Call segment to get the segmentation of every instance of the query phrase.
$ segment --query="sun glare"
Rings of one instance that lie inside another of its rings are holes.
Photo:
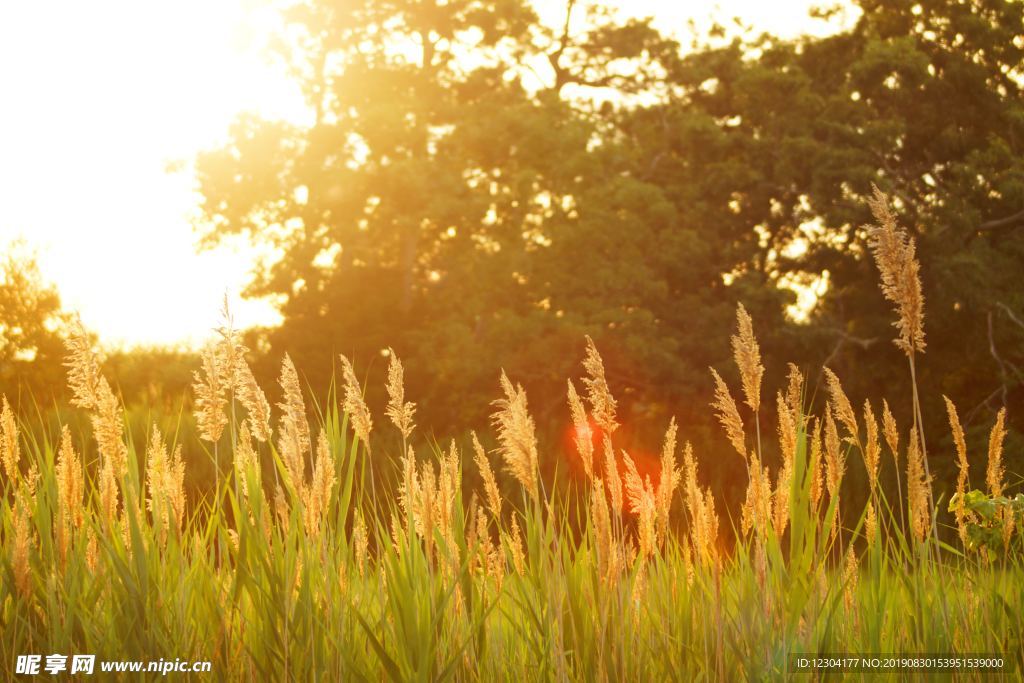
[[[4,196],[4,214],[0,222],[0,245],[20,237],[37,251],[44,276],[58,287],[66,307],[80,312],[84,322],[110,344],[194,343],[214,325],[223,291],[239,295],[254,255],[227,247],[197,254],[192,226],[196,203],[189,163],[198,151],[218,144],[236,113],[252,110],[265,117],[301,120],[305,113],[300,94],[266,58],[265,44],[280,20],[269,0],[181,0],[171,3],[144,3],[121,0],[78,3],[46,1],[0,4],[0,183]],[[719,17],[741,16],[761,28],[788,34],[821,28],[806,15],[810,2],[795,1],[770,9],[751,0],[733,0],[717,7]],[[651,0],[621,5],[624,15],[655,16],[658,27],[683,37],[689,19],[704,27],[713,11]],[[240,325],[276,321],[271,305],[259,302],[239,302],[235,307]],[[539,13],[549,22],[564,16],[564,2],[538,2]]]
[[[253,109],[265,116],[293,118],[301,114],[301,99],[261,56],[261,42],[274,19],[269,7],[254,2],[187,0],[162,4],[107,0],[93,3],[48,2],[6,3],[0,8],[0,68],[0,184],[4,189],[5,209],[0,228],[0,244],[19,237],[37,250],[45,277],[57,285],[67,307],[80,311],[84,321],[110,343],[187,343],[205,335],[215,322],[222,291],[236,292],[244,285],[251,255],[227,248],[197,255],[191,223],[195,202],[188,162],[198,150],[218,143],[236,112]],[[237,314],[243,325],[274,320],[268,306],[240,305]],[[176,163],[186,170],[169,172]]]

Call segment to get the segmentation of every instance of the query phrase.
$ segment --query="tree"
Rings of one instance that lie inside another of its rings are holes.
[[[54,287],[43,282],[35,255],[28,252],[24,245],[16,244],[8,249],[0,268],[0,385],[11,401],[23,396],[45,403],[49,397],[60,394],[63,386],[63,346],[61,333],[68,320],[67,314],[62,311],[59,295]]]
[[[291,31],[281,53],[306,92],[313,122],[302,129],[245,117],[237,122],[229,145],[202,156],[197,164],[209,243],[241,233],[277,248],[283,258],[256,275],[249,294],[278,296],[286,324],[266,334],[271,346],[289,350],[312,377],[325,375],[339,350],[352,355],[365,366],[391,345],[407,360],[411,390],[421,397],[423,419],[443,427],[485,417],[500,365],[528,384],[547,389],[541,408],[560,406],[565,366],[537,361],[570,358],[567,339],[579,349],[584,331],[603,331],[642,304],[642,292],[630,285],[650,247],[637,245],[628,264],[614,245],[659,206],[647,206],[642,186],[620,177],[617,145],[602,138],[599,116],[561,95],[568,87],[636,87],[628,77],[657,69],[656,53],[668,60],[676,51],[644,22],[617,24],[603,12],[569,2],[566,25],[557,31],[542,27],[526,3],[509,0],[439,3],[389,2],[297,4],[289,13]],[[577,287],[564,309],[566,270],[591,260],[595,228],[603,232],[603,265],[592,270],[591,289]],[[569,30],[576,12],[591,16],[585,30]],[[602,193],[632,202],[632,210],[601,201]],[[616,289],[617,301],[601,303],[597,298]]]
[[[311,124],[297,127],[246,118],[237,121],[230,144],[197,160],[208,243],[239,233],[276,248],[282,259],[256,274],[250,294],[277,296],[286,323],[264,335],[271,348],[290,350],[311,378],[324,375],[339,350],[354,356],[364,372],[388,345],[404,358],[422,422],[446,430],[484,420],[500,366],[526,385],[540,424],[564,425],[564,376],[577,373],[583,333],[592,335],[602,350],[628,426],[659,425],[674,413],[695,439],[710,431],[708,364],[727,369],[735,303],[742,300],[753,316],[773,387],[790,360],[813,370],[825,362],[838,371],[856,401],[886,386],[898,417],[906,417],[905,360],[889,343],[892,317],[865,246],[866,200],[873,182],[894,197],[900,219],[916,237],[924,276],[929,345],[921,379],[928,401],[949,393],[976,419],[995,404],[1020,401],[1024,296],[1017,283],[1024,255],[1024,112],[1022,108],[1022,4],[949,0],[858,2],[863,14],[852,28],[824,38],[747,37],[685,54],[646,22],[620,22],[594,4],[568,2],[564,25],[545,28],[525,4],[514,0],[357,2],[296,4],[281,53],[310,101]],[[820,296],[801,324],[791,318],[795,282],[819,287]],[[938,430],[942,405],[925,408]]]
[[[762,35],[688,55],[670,75],[672,99],[624,114],[619,126],[641,148],[635,171],[664,189],[694,230],[706,235],[717,222],[724,248],[736,250],[738,269],[753,283],[811,282],[827,272],[827,288],[804,327],[791,329],[803,343],[788,346],[800,360],[815,368],[825,360],[847,378],[849,393],[862,398],[882,386],[905,387],[906,361],[890,346],[892,314],[877,289],[877,273],[867,252],[864,225],[871,220],[866,201],[874,182],[893,197],[900,220],[915,236],[924,273],[928,346],[922,379],[937,429],[942,416],[941,393],[958,397],[975,419],[1022,398],[1024,351],[1024,295],[1018,283],[1024,260],[1024,78],[1024,7],[1019,3],[937,0],[858,3],[863,13],[853,28],[829,37],[785,41]],[[898,409],[909,404],[909,398],[899,393],[889,399]]]

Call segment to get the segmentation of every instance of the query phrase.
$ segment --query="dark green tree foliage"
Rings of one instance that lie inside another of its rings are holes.
[[[865,201],[873,181],[892,196],[902,223],[916,239],[923,270],[928,348],[919,364],[932,430],[943,434],[941,393],[956,397],[972,423],[989,425],[998,405],[1023,405],[1024,294],[1019,281],[1024,263],[1024,70],[1024,7],[1020,3],[923,1],[919,2],[860,2],[863,15],[852,30],[825,39],[782,42],[768,36],[690,55],[669,78],[678,87],[677,100],[627,114],[627,124],[658,163],[651,179],[682,205],[702,209],[701,199],[713,198],[707,214],[693,217],[695,225],[725,225],[731,245],[756,239],[744,226],[758,226],[760,250],[754,250],[747,266],[775,280],[781,277],[807,278],[828,270],[830,287],[799,334],[804,358],[814,366],[825,360],[842,375],[852,396],[862,399],[884,386],[897,413],[909,418],[905,358],[891,346],[893,314],[877,291],[877,272],[867,252],[864,224],[871,220]],[[809,244],[797,257],[787,250],[795,241]],[[941,453],[939,473],[952,469],[952,459]],[[659,133],[658,121],[672,122]],[[730,195],[729,211],[721,198]]]
[[[380,350],[392,345],[406,363],[409,392],[420,404],[420,422],[440,430],[481,423],[494,396],[499,366],[524,383],[541,425],[565,426],[564,377],[577,373],[584,333],[594,336],[624,408],[626,429],[660,429],[673,413],[697,442],[711,434],[709,364],[730,374],[728,341],[737,300],[751,311],[766,358],[766,387],[778,386],[788,360],[815,371],[824,360],[838,371],[855,402],[884,390],[905,425],[909,418],[905,359],[891,343],[893,314],[880,293],[862,227],[870,218],[865,202],[872,181],[894,197],[900,219],[917,240],[924,279],[928,349],[920,364],[927,413],[941,430],[941,392],[956,398],[968,423],[984,424],[1001,403],[1023,405],[1024,299],[1019,280],[1024,260],[1023,5],[989,1],[859,2],[862,15],[853,28],[828,37],[784,41],[766,35],[687,52],[642,21],[619,21],[594,4],[569,3],[564,26],[543,27],[527,4],[516,0],[433,2],[349,0],[296,4],[279,52],[307,96],[312,120],[302,128],[245,117],[236,123],[230,143],[197,159],[208,244],[239,233],[275,249],[280,258],[256,273],[249,294],[277,297],[286,324],[261,334],[268,378],[285,349],[311,379],[328,374],[339,350],[353,357],[360,370],[381,369]],[[802,325],[785,318],[796,296],[779,284],[812,281],[827,270],[829,287]],[[371,402],[380,405],[379,382],[370,384]]]

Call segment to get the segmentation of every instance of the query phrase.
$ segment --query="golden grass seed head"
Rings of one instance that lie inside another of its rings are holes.
[[[147,506],[161,530],[161,534],[166,534],[166,530],[170,520],[168,512],[168,502],[165,497],[167,479],[170,465],[167,451],[158,427],[154,424],[151,430],[151,435],[146,454],[147,465],[146,472],[146,481],[148,494],[147,501]]]
[[[225,387],[225,393],[239,393],[244,375],[243,366],[247,366],[243,356],[248,352],[242,341],[241,332],[234,327],[234,319],[231,313],[227,294],[225,291],[221,309],[222,324],[215,330],[220,337],[216,345],[216,353],[221,375],[224,379]]]
[[[880,464],[881,446],[879,439],[879,426],[869,400],[865,400],[863,414],[866,430],[866,439],[863,449],[863,457],[868,477],[869,487],[872,494],[877,490]]]
[[[98,538],[93,526],[86,526],[86,552],[85,557],[86,561],[86,565],[91,573],[95,575],[99,569],[99,551]]]
[[[333,488],[336,481],[335,468],[335,460],[324,430],[320,430],[318,437],[316,452],[316,458],[313,468],[311,485],[303,490],[304,522],[308,535],[315,536],[319,534],[323,518],[329,508]]]
[[[990,494],[994,497],[1002,496],[1004,485],[1004,466],[1002,461],[1003,445],[1006,434],[1005,423],[1006,411],[1005,407],[998,412],[996,421],[990,433],[988,452],[988,461],[986,479]]]
[[[605,479],[607,489],[610,497],[612,509],[616,515],[621,515],[623,508],[623,487],[610,437],[607,432],[603,434],[603,444]]]
[[[778,432],[781,456],[784,464],[792,464],[797,448],[797,432],[796,417],[782,393],[777,392]]]
[[[76,319],[65,342],[67,353],[65,365],[68,369],[68,384],[72,391],[71,404],[90,411],[94,435],[101,457],[113,460],[116,472],[122,476],[127,470],[127,448],[122,438],[123,424],[123,414],[121,406],[105,377],[101,373],[99,357],[93,352],[90,340],[80,320]]]
[[[506,563],[505,556],[499,545],[494,543],[491,539],[486,518],[482,509],[478,506],[476,533],[477,539],[480,544],[480,550],[481,560],[487,574],[495,580],[496,587],[500,590],[506,571]]]
[[[731,338],[731,342],[735,361],[740,373],[746,403],[755,413],[759,411],[761,383],[764,372],[759,347],[753,332],[752,320],[741,302],[737,307],[737,333]]]
[[[793,459],[784,462],[778,474],[773,503],[773,525],[776,536],[781,538],[790,520],[790,510],[789,503],[793,474]]]
[[[201,370],[194,372],[195,381],[193,388],[196,397],[195,404],[195,415],[200,434],[204,439],[213,443],[218,442],[228,421],[227,415],[225,411],[227,403],[225,396],[230,378],[224,375],[225,368],[217,345],[208,345],[201,354]]]
[[[169,467],[167,483],[167,497],[170,502],[176,529],[178,533],[182,531],[187,502],[184,487],[185,464],[182,455],[182,444],[177,444],[171,456]]]
[[[355,434],[370,453],[369,435],[372,430],[372,417],[363,397],[363,393],[354,371],[353,365],[346,356],[340,355],[342,365],[344,392],[343,405],[344,411],[349,415]]]
[[[886,443],[892,454],[895,466],[899,467],[899,433],[896,422],[889,408],[887,401],[883,399],[883,433]]]
[[[434,516],[436,508],[434,501],[437,489],[436,485],[437,479],[433,463],[427,462],[422,464],[418,492],[419,496],[414,505],[414,519],[416,531],[425,542],[429,552],[432,552],[434,536],[435,521]]]
[[[511,521],[511,526],[509,534],[507,536],[507,541],[511,555],[515,571],[521,576],[526,575],[526,556],[523,545],[522,534],[517,519],[517,515],[513,515]]]
[[[257,382],[248,364],[244,360],[239,364],[238,375],[238,398],[247,412],[252,436],[262,443],[268,442],[271,437],[271,408],[265,394]]]
[[[479,441],[475,432],[471,433],[474,450],[474,461],[477,466],[484,485],[485,498],[490,512],[495,521],[500,520],[501,512],[501,498],[497,482],[486,453]]]
[[[444,540],[447,547],[446,551],[451,555],[457,555],[458,551],[453,534],[454,528],[454,508],[456,493],[460,487],[459,456],[454,440],[452,440],[448,454],[440,458],[436,495],[433,497],[435,526]]]
[[[786,401],[790,411],[794,417],[794,420],[798,420],[803,414],[803,396],[804,378],[798,367],[792,363],[788,363],[788,367]]]
[[[944,395],[943,397],[947,411],[947,415],[953,438],[954,444],[956,449],[960,480],[964,482],[957,488],[965,488],[967,483],[969,467],[965,437],[963,429],[959,419],[957,410],[955,405],[949,397]]]
[[[102,378],[99,359],[93,351],[91,341],[80,319],[76,316],[65,342],[67,353],[64,364],[68,369],[68,385],[72,391],[71,404],[87,410],[95,410],[99,403],[99,389]]]
[[[274,512],[278,519],[278,522],[281,527],[287,529],[290,522],[290,507],[288,499],[282,486],[279,483],[275,485],[274,498]]]
[[[677,429],[675,418],[673,416],[664,438],[660,461],[660,473],[656,496],[659,537],[663,543],[667,539],[673,495],[675,490],[680,484],[682,477],[681,471],[676,467],[675,454],[676,449]]]
[[[154,424],[151,431],[151,436],[147,451],[147,485],[149,496],[146,504],[160,528],[160,541],[161,547],[166,539],[166,533],[171,529],[181,532],[186,506],[184,487],[185,467],[179,443],[172,455],[168,456],[168,451],[158,427]]]
[[[868,504],[868,509],[865,517],[864,530],[865,539],[869,548],[873,546],[875,542],[878,526],[876,508],[874,502]]]
[[[12,512],[14,539],[12,551],[12,567],[17,591],[25,598],[30,597],[32,590],[32,583],[30,559],[31,551],[35,544],[34,535],[31,528],[29,503],[30,499],[27,495],[18,495]]]
[[[18,425],[6,395],[2,399],[2,411],[0,411],[0,458],[10,486],[16,485],[19,477],[19,464],[21,456]]]
[[[123,477],[127,472],[127,460],[128,452],[123,437],[123,410],[118,400],[114,395],[105,378],[101,378],[100,387],[100,400],[98,410],[90,417],[94,435],[99,451],[104,458],[112,461],[114,470],[118,477]]]
[[[250,501],[249,478],[251,472],[258,487],[261,480],[261,473],[256,452],[254,448],[248,420],[243,420],[239,428],[239,434],[233,461],[238,482],[243,501]],[[260,495],[261,491],[257,490],[255,495]]]
[[[471,559],[471,567],[482,575],[494,577],[497,585],[500,586],[504,575],[504,556],[491,540],[488,524],[488,518],[481,504],[477,504],[473,519],[473,523],[470,527],[472,536],[467,541],[467,548],[471,549],[475,546],[476,550]]]
[[[845,474],[845,459],[835,422],[832,417],[832,411],[827,404],[825,414],[825,432],[824,436],[825,450],[826,484],[830,498],[834,499],[838,497],[841,482]]]
[[[63,424],[55,471],[58,500],[57,521],[56,519],[59,551],[62,565],[66,558],[72,530],[80,528],[84,521],[84,505],[85,483],[81,462],[73,447],[69,427]]]
[[[616,414],[617,404],[608,387],[603,361],[592,339],[586,335],[587,348],[583,365],[587,375],[582,381],[587,390],[587,399],[591,406],[593,417],[602,430],[610,435],[617,429]]]
[[[624,480],[626,493],[630,511],[638,517],[638,522],[637,526],[639,551],[641,556],[646,557],[652,555],[657,545],[656,530],[656,522],[657,508],[654,491],[649,478],[645,480],[641,479],[634,461],[624,450],[622,454],[625,472]]]
[[[907,454],[908,505],[912,530],[916,538],[922,542],[926,539],[931,530],[931,520],[929,508],[930,492],[930,482],[925,472],[923,458],[916,426],[911,429]]]
[[[354,560],[360,577],[364,577],[368,566],[369,545],[366,525],[361,511],[357,508],[355,514],[352,542],[354,551]]]
[[[625,450],[622,450],[622,457],[624,472],[623,478],[624,488],[626,495],[626,500],[629,504],[629,510],[634,514],[639,514],[644,504],[644,498],[646,493],[643,481],[637,469],[634,461]]]
[[[404,368],[396,353],[389,347],[388,351],[389,355],[388,378],[386,386],[389,399],[385,412],[402,435],[404,439],[408,439],[415,427],[414,418],[416,407],[414,403],[405,401],[404,378]]]
[[[278,450],[295,487],[299,489],[304,481],[305,463],[305,454],[311,450],[311,436],[301,389],[295,367],[287,353],[282,362],[280,385],[283,391],[283,400],[278,405],[281,411],[278,434]]]
[[[603,482],[600,478],[595,478],[591,493],[590,511],[594,534],[595,551],[597,556],[598,572],[604,582],[611,582],[613,574],[617,574],[617,563],[615,557],[617,550],[614,540],[612,529],[611,519]]]
[[[849,399],[846,394],[838,377],[829,367],[823,369],[825,375],[835,416],[847,431],[847,435],[851,443],[859,444],[859,432],[855,412]]]
[[[957,454],[958,475],[955,502],[953,509],[958,529],[958,533],[962,542],[967,543],[967,524],[968,515],[964,499],[969,485],[969,465],[965,438],[955,405],[948,397],[944,395],[944,400],[947,411],[947,415]]]
[[[695,555],[702,561],[706,559],[705,555],[708,545],[708,523],[705,496],[699,487],[698,480],[697,466],[692,447],[690,443],[686,443],[683,452],[683,471],[684,475],[683,490],[685,505],[690,518],[690,539]],[[710,489],[707,494],[710,498]]]
[[[593,432],[585,409],[582,401],[577,393],[574,383],[569,378],[567,394],[574,428],[574,440],[577,451],[580,456],[586,475],[591,481],[594,477],[593,464],[594,447],[593,442]]]
[[[809,469],[810,473],[810,489],[809,493],[812,509],[817,510],[824,492],[824,481],[822,464],[823,456],[822,421],[817,419],[812,432]]]
[[[710,487],[706,487],[704,494],[704,504],[702,514],[702,531],[701,546],[702,552],[709,565],[713,565],[717,560],[717,546],[719,523],[719,519],[716,511],[715,500]]]
[[[716,385],[715,394],[715,399],[711,406],[716,410],[716,416],[723,427],[731,444],[743,458],[747,458],[743,425],[735,402],[725,382],[714,368],[709,368],[713,376]]]
[[[119,515],[119,497],[117,477],[113,460],[105,459],[100,469],[99,486],[99,498],[101,518],[105,524],[110,525],[116,523]]]
[[[498,451],[504,460],[508,471],[512,474],[535,500],[539,501],[538,466],[538,456],[534,422],[529,413],[526,394],[521,386],[513,386],[503,370],[500,382],[505,397],[493,402],[497,409],[492,416],[492,422],[496,425],[499,445]]]
[[[885,297],[895,305],[899,316],[894,325],[900,331],[894,343],[908,355],[925,350],[923,322],[924,314],[924,300],[919,272],[920,266],[916,258],[914,240],[906,235],[905,231],[898,227],[894,216],[889,207],[888,199],[877,187],[873,186],[873,196],[868,202],[878,226],[866,226],[869,246],[873,254],[881,275],[881,288]]]
[[[420,486],[414,451],[410,445],[402,459],[403,478],[398,490],[398,501],[405,520],[415,520],[417,515],[416,511],[420,495]]]
[[[758,538],[765,539],[769,526],[773,523],[771,478],[767,466],[763,467],[755,451],[750,454],[749,478],[745,502],[741,511],[741,529],[745,535],[753,530]]]
[[[846,555],[844,566],[844,605],[848,611],[852,611],[855,606],[855,601],[859,575],[859,565],[853,544],[851,543],[848,548]]]

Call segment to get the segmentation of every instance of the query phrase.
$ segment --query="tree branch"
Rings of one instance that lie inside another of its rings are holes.
[[[981,223],[977,228],[977,232],[994,232],[1024,226],[1024,208],[1022,210],[1012,215],[999,219],[992,220]]]

